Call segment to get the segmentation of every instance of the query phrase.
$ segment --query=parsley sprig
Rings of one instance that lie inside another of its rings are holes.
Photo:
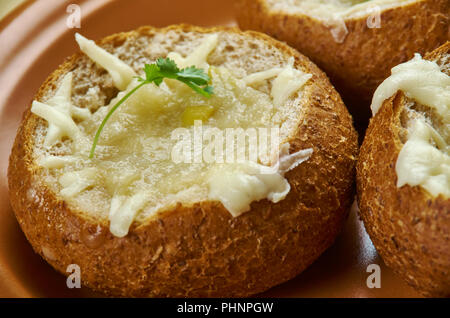
[[[175,62],[168,58],[160,58],[153,64],[145,64],[144,70],[146,78],[138,77],[139,84],[131,90],[112,107],[103,120],[96,132],[89,156],[92,160],[94,156],[95,150],[99,140],[100,135],[106,124],[112,115],[119,107],[123,103],[134,93],[143,86],[147,84],[153,83],[159,87],[165,78],[174,79],[184,83],[196,92],[206,97],[210,97],[213,92],[213,87],[208,85],[210,79],[203,69],[196,68],[194,65],[183,69],[179,69]]]

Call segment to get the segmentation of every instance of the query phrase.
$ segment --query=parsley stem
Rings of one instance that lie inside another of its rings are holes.
[[[99,140],[100,135],[107,122],[112,115],[122,103],[126,101],[130,96],[140,88],[146,84],[148,84],[148,81],[144,81],[138,85],[131,90],[118,102],[113,106],[103,120],[96,132],[92,146],[90,152],[89,158],[92,159],[94,156],[95,150]]]

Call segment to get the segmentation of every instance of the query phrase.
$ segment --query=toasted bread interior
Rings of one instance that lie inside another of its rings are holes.
[[[65,81],[71,80],[70,104],[73,119],[79,130],[76,138],[64,136],[52,144],[45,142],[52,127],[46,120],[39,118],[34,146],[35,161],[42,167],[40,172],[47,186],[77,210],[102,220],[111,218],[111,210],[134,210],[133,216],[139,223],[181,202],[188,205],[208,199],[208,180],[212,170],[216,171],[221,162],[196,162],[193,156],[189,162],[175,162],[171,154],[181,139],[173,137],[173,132],[180,128],[194,138],[198,126],[191,124],[200,111],[203,131],[211,127],[223,132],[229,128],[270,128],[279,128],[279,147],[295,133],[302,118],[302,106],[307,98],[308,84],[292,92],[281,102],[275,102],[272,95],[274,83],[280,76],[260,77],[259,72],[272,71],[276,74],[293,67],[294,60],[279,49],[269,45],[262,39],[236,33],[221,32],[216,34],[218,40],[212,51],[208,52],[204,67],[211,77],[214,94],[209,98],[201,96],[182,83],[168,79],[159,87],[153,84],[144,86],[128,99],[112,116],[101,135],[94,159],[89,159],[88,155],[96,131],[109,109],[128,91],[138,83],[135,79],[126,90],[117,90],[109,73],[85,55],[80,56],[71,69],[70,76],[66,73],[62,74],[55,86],[47,90],[39,102],[53,104],[56,97],[64,90]],[[143,76],[143,66],[169,54],[182,59],[187,57],[205,42],[211,34],[170,30],[163,33],[131,33],[126,36],[104,41],[102,47],[132,68],[136,74]],[[270,148],[259,153],[258,164],[270,165],[272,152]],[[250,155],[247,147],[246,158]]]
[[[404,128],[401,132],[401,139],[404,144],[407,139],[407,129],[411,127],[412,123],[416,120],[424,120],[433,127],[445,143],[446,144],[439,143],[437,145],[435,140],[429,140],[433,145],[450,156],[449,148],[450,144],[450,118],[447,116],[443,116],[438,113],[435,108],[421,104],[413,99],[406,97],[406,102],[405,106],[402,110],[400,118],[402,127]],[[440,66],[440,68],[445,74],[450,75],[450,54],[447,54],[434,61]]]
[[[435,147],[450,156],[450,132],[448,120],[446,122],[445,118],[438,114],[434,108],[420,104],[413,100],[406,97],[407,101],[406,105],[401,113],[401,124],[403,129],[400,133],[401,140],[404,144],[408,139],[408,130],[416,120],[421,120],[429,124],[437,133],[439,137],[430,139],[430,143]]]

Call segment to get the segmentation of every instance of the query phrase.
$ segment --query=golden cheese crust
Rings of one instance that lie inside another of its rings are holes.
[[[395,167],[398,155],[403,145],[401,138],[401,115],[406,103],[406,96],[399,91],[396,95],[385,101],[381,109],[371,121],[360,151],[360,156],[357,166],[357,188],[360,213],[366,228],[377,250],[387,265],[411,285],[427,296],[450,297],[450,199],[446,199],[441,195],[437,197],[433,197],[425,190],[418,186],[413,187],[406,185],[400,188],[396,187],[397,177]],[[450,41],[446,44],[425,57],[431,60],[450,53]]]
[[[281,12],[271,12],[265,0],[238,0],[236,10],[239,26],[244,30],[250,29],[260,31],[268,34],[279,40],[285,41],[308,57],[322,69],[326,72],[357,120],[370,116],[369,104],[374,91],[383,80],[390,75],[391,68],[412,58],[415,52],[424,54],[435,49],[450,39],[450,2],[446,0],[419,0],[410,4],[381,11],[381,28],[367,28],[367,16],[345,20],[348,32],[343,43],[339,43],[335,41],[329,28],[322,22],[306,15]]]
[[[296,276],[306,268],[333,243],[345,220],[354,195],[353,182],[357,150],[357,135],[352,125],[352,119],[339,96],[323,73],[308,59],[286,45],[258,32],[245,32],[246,36],[259,38],[294,57],[296,66],[301,65],[312,75],[313,91],[302,124],[291,138],[291,152],[312,147],[314,152],[311,158],[286,175],[292,188],[286,199],[276,204],[264,200],[252,203],[250,211],[234,219],[219,202],[199,202],[189,206],[179,204],[173,209],[159,214],[157,218],[141,224],[134,223],[126,237],[118,239],[109,232],[108,225],[72,208],[40,181],[39,167],[33,160],[34,139],[36,129],[41,121],[27,107],[12,150],[8,174],[11,204],[22,229],[35,251],[60,272],[66,275],[66,266],[77,263],[81,269],[81,283],[109,295],[121,296],[169,297],[241,297],[259,293]],[[144,27],[135,31],[110,36],[98,43],[113,42],[132,34],[151,34],[177,30],[201,32],[241,32],[235,29],[221,28],[202,28],[183,25],[160,29]],[[38,99],[55,84],[55,80],[72,68],[80,53],[71,57],[50,76],[40,89],[36,97]]]

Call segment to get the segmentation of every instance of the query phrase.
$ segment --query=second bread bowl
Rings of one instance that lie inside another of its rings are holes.
[[[365,227],[378,251],[386,263],[390,267],[411,285],[426,296],[450,297],[450,119],[450,42],[422,58],[419,54],[407,62],[393,68],[391,76],[377,89],[372,106],[375,114],[371,121],[362,145],[357,170],[358,201]]]
[[[373,94],[378,85],[389,75],[392,67],[408,60],[416,53],[424,54],[436,48],[450,39],[450,2],[446,0],[374,0],[368,1],[345,0],[237,0],[237,15],[240,28],[261,31],[286,42],[307,56],[326,72],[357,120],[362,122],[370,116],[369,104]]]

